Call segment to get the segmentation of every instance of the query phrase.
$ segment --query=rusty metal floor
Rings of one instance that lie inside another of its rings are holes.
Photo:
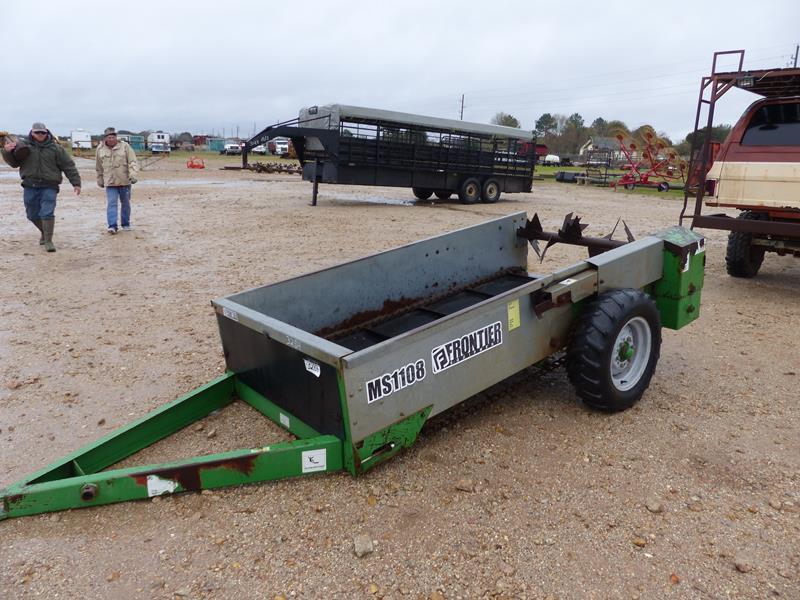
[[[422,302],[417,302],[359,326],[337,331],[325,337],[356,352],[417,328],[434,322],[444,317],[500,294],[521,286],[535,279],[531,274],[502,272],[494,277],[466,288],[455,290],[447,295],[439,295]]]

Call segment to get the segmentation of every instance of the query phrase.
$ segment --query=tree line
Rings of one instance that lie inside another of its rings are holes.
[[[647,124],[632,129],[622,120],[607,120],[601,117],[595,119],[587,126],[582,115],[576,112],[571,115],[544,113],[536,121],[533,129],[536,133],[538,143],[546,144],[550,153],[566,156],[577,155],[581,146],[590,138],[605,137],[614,138],[619,132],[639,143],[643,143],[643,132],[656,129]],[[669,147],[674,147],[680,156],[689,157],[694,134],[690,133],[676,145],[665,132],[657,132],[658,137]],[[492,118],[491,123],[510,127],[521,128],[519,120],[512,115],[504,112],[499,112]],[[712,128],[712,140],[723,142],[731,129],[731,125],[723,124]],[[704,129],[699,132],[702,136]]]

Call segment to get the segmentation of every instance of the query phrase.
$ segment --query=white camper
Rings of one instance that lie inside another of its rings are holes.
[[[158,131],[149,134],[147,138],[147,148],[153,153],[169,153],[171,149],[170,144],[170,134]]]
[[[92,149],[91,134],[87,129],[76,129],[71,131],[71,145],[72,149]]]

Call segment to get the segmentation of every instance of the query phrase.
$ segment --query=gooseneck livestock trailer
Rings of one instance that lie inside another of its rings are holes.
[[[497,202],[502,192],[530,192],[536,155],[534,133],[510,127],[469,122],[369,108],[332,104],[301,109],[298,118],[270,126],[246,142],[243,151],[243,166],[247,167],[248,152],[278,135],[290,138],[302,168],[303,179],[313,183],[313,203],[315,203],[318,183],[402,187],[411,188],[418,199],[425,200],[434,195],[443,200],[456,193],[464,204]]]
[[[698,318],[705,260],[703,238],[677,226],[626,244],[605,238],[583,238],[578,220],[569,218],[557,233],[543,232],[537,218],[517,213],[312,273],[213,301],[227,367],[226,374],[0,492],[0,519],[151,497],[159,495],[344,470],[354,475],[372,468],[414,442],[425,421],[519,371],[566,351],[567,373],[580,398],[590,406],[609,411],[623,410],[638,401],[649,385],[659,356],[662,327],[678,329]],[[108,470],[113,464],[237,399],[245,402],[295,436],[296,440],[166,463]],[[547,275],[528,271],[528,244],[541,240],[588,245],[591,257]]]

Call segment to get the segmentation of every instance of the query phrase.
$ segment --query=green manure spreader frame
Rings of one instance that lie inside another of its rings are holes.
[[[567,218],[558,233],[543,232],[538,218],[516,213],[285,281],[245,291],[213,302],[227,367],[224,375],[64,458],[0,492],[0,519],[184,492],[344,470],[356,476],[413,444],[425,421],[519,371],[566,351],[567,374],[584,404],[605,411],[621,411],[638,401],[649,385],[660,353],[662,326],[678,330],[699,316],[705,257],[703,237],[677,226],[626,244],[606,238],[585,238],[579,220]],[[237,400],[242,400],[297,438],[292,441],[151,465],[112,469],[119,461]],[[587,245],[590,257],[551,274],[528,272],[528,247],[541,241]]]

